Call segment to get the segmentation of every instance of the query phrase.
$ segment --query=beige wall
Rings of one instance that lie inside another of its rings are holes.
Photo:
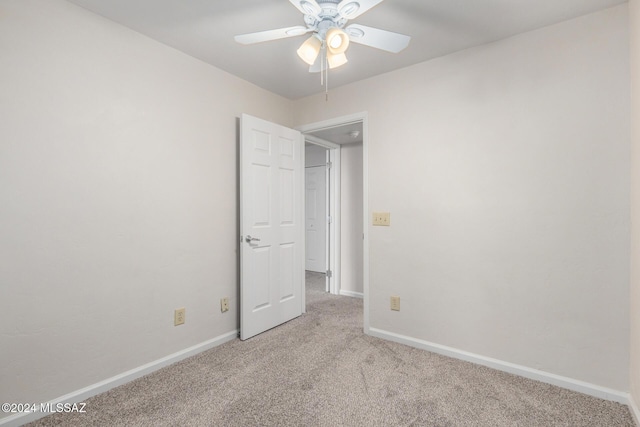
[[[61,0],[4,0],[0,11],[0,312],[4,321],[0,323],[0,402],[44,402],[238,329],[237,297],[236,118],[244,112],[291,126],[291,102]],[[173,327],[173,309],[186,306],[186,325]],[[231,297],[231,311],[222,315],[216,303],[223,296]]]
[[[636,421],[640,424],[640,284],[640,224],[638,220],[640,216],[640,0],[629,0],[631,38],[632,111],[631,115],[632,121],[632,194],[631,207],[632,229],[632,249],[631,258],[632,274],[630,299],[631,303],[631,327],[630,382],[631,398],[635,406]]]
[[[354,84],[330,90],[328,105],[321,94],[296,101],[296,123],[301,124],[367,111],[369,120],[369,209],[391,211],[391,228],[370,227],[370,327],[398,335],[437,344],[625,392],[629,386],[629,105],[628,18],[626,5],[434,60]],[[400,295],[402,311],[393,313],[389,308],[389,296]]]

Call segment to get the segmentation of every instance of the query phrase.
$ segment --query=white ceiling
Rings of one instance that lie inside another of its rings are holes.
[[[288,0],[68,0],[74,3],[273,92],[292,100],[323,91],[319,74],[309,74],[307,65],[298,58],[295,51],[306,38],[302,36],[246,46],[234,42],[234,35],[304,24],[302,15]],[[353,22],[409,35],[413,38],[408,48],[398,54],[393,54],[352,43],[347,52],[349,63],[331,71],[329,77],[330,88],[339,86],[421,62],[467,48],[497,40],[576,17],[622,3],[627,0],[386,0],[357,18]]]
[[[363,125],[361,121],[353,123],[337,126],[306,133],[308,135],[312,135],[326,141],[332,142],[339,145],[357,143],[363,143]],[[357,131],[357,135],[351,133]]]

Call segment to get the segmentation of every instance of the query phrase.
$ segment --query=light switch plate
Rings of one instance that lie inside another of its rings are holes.
[[[374,212],[373,215],[373,225],[376,226],[390,226],[390,213],[388,212]]]

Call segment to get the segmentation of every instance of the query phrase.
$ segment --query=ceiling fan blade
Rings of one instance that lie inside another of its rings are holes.
[[[316,17],[319,15],[322,9],[316,1],[317,0],[289,0],[299,11],[306,15],[310,15]]]
[[[344,29],[349,36],[351,42],[357,43],[394,53],[398,53],[408,46],[408,45],[412,37],[384,30],[365,26],[357,24],[352,24]]]
[[[235,41],[242,44],[251,44],[275,40],[291,37],[300,36],[313,30],[303,26],[293,26],[295,27],[290,27],[245,34],[235,36]]]
[[[349,19],[353,19],[359,16],[383,1],[384,0],[342,0],[337,6],[339,14],[344,18]]]

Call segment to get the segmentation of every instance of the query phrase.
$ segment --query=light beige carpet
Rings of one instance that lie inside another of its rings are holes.
[[[33,426],[399,426],[634,426],[627,406],[606,401],[469,363],[367,336],[362,333],[362,300],[325,294],[321,275],[309,274],[308,312],[301,317],[244,342],[235,340],[87,400],[86,414],[56,414],[36,421]]]

